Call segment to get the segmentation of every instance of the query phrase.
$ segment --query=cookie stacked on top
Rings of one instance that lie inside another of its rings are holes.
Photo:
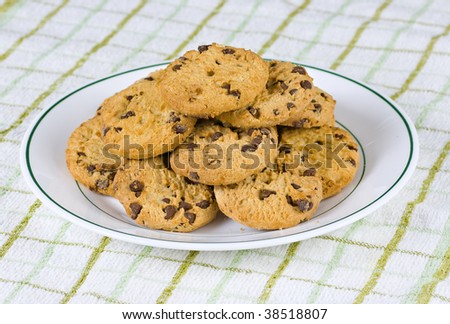
[[[273,61],[267,62],[249,50],[216,44],[199,46],[197,50],[189,51],[162,70],[154,72],[105,100],[93,118],[80,125],[69,138],[66,156],[68,168],[76,180],[96,192],[113,196],[121,202],[129,216],[139,224],[155,229],[183,232],[189,232],[207,224],[215,218],[219,210],[237,222],[257,229],[268,230],[291,227],[311,218],[322,200],[340,192],[354,177],[360,161],[356,142],[348,132],[335,126],[334,113],[335,101],[331,95],[316,86],[304,67],[289,62]]]

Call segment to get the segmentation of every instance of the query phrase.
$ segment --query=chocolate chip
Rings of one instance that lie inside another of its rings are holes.
[[[317,113],[320,113],[322,109],[322,108],[321,104],[314,104],[314,109],[313,111]]]
[[[184,179],[187,184],[193,185],[197,185],[198,183],[199,182],[195,182],[186,177]]]
[[[174,71],[180,70],[182,66],[181,64],[177,64],[173,66],[172,69]]]
[[[167,122],[168,123],[179,122],[181,120],[179,116],[175,115],[175,113],[173,112],[170,113],[170,117]]]
[[[340,134],[334,134],[334,137],[337,139],[343,139],[344,135]]]
[[[257,150],[257,146],[252,144],[245,144],[247,145],[243,145],[241,149],[242,152],[255,152]]]
[[[276,194],[276,192],[271,190],[263,189],[259,191],[259,199],[261,200],[265,200],[263,199],[270,197],[268,196],[272,195]]]
[[[288,102],[287,105],[287,107],[289,110],[295,107],[295,104],[291,102]]]
[[[328,98],[326,94],[322,92],[319,94],[325,99],[327,99]]]
[[[276,116],[278,116],[280,113],[278,109],[273,109],[273,114]]]
[[[286,199],[288,203],[289,204],[293,206],[294,206],[293,200],[291,196],[290,195],[286,195]]]
[[[282,152],[287,153],[285,154],[291,153],[292,147],[289,145],[282,145],[279,147],[279,151],[280,153]]]
[[[211,45],[202,45],[198,46],[198,51],[201,53],[208,50]]]
[[[130,215],[132,219],[136,219],[137,217],[141,211],[142,207],[143,206],[137,203],[131,203],[129,206],[131,210],[131,215]]]
[[[349,149],[354,151],[358,151],[359,150],[355,147],[351,145],[347,145]]]
[[[83,152],[77,152],[77,154],[79,157],[81,156],[85,156],[87,155]]]
[[[260,131],[263,135],[270,135],[271,133],[269,129],[267,128],[261,128]]]
[[[305,199],[301,199],[294,201],[294,202],[300,210],[300,211],[305,212],[311,210],[313,206],[313,203]]]
[[[296,88],[292,89],[289,91],[290,94],[293,95],[298,92],[298,89],[294,89]]]
[[[306,74],[306,70],[302,67],[300,66],[296,66],[292,69],[291,73],[298,73],[304,75]]]
[[[196,203],[196,207],[197,206],[202,209],[205,209],[209,207],[210,206],[210,202],[207,200],[203,200],[198,203]]]
[[[184,201],[180,201],[178,209],[184,209],[186,211],[192,209],[192,205]]]
[[[225,84],[222,84],[221,88],[225,89],[229,91],[231,87],[232,86],[228,83],[223,83]]]
[[[170,203],[170,199],[168,198],[164,198],[161,200],[165,203]]]
[[[184,217],[188,219],[189,223],[189,224],[193,224],[194,223],[196,218],[196,214],[188,212],[185,212]]]
[[[101,106],[99,106],[96,111],[100,111],[103,107]]]
[[[114,129],[116,132],[117,133],[121,132],[123,129],[122,127],[114,127]]]
[[[168,205],[162,209],[166,214],[164,218],[167,220],[168,220],[172,219],[177,211],[177,210],[176,206],[172,205]]]
[[[172,129],[176,134],[181,134],[186,132],[187,131],[187,127],[183,125],[177,124],[173,126]]]
[[[139,196],[143,193],[140,191],[139,192],[135,192],[135,196],[136,198],[141,197]]]
[[[305,89],[312,89],[312,85],[311,82],[310,82],[307,80],[303,80],[300,82],[300,86]]]
[[[141,181],[137,180],[135,180],[129,185],[129,189],[133,192],[140,192],[144,189],[144,185]]]
[[[126,99],[129,101],[131,101],[133,98],[133,96],[131,95],[127,96],[126,95]]]
[[[149,81],[154,81],[154,78],[150,76],[145,78],[143,79]]]
[[[303,127],[305,123],[309,122],[309,119],[305,118],[302,119],[297,121],[294,121],[292,124],[293,127],[297,128],[301,128]]]
[[[279,81],[280,85],[283,90],[287,90],[288,89],[288,85],[284,82],[283,81]]]
[[[107,178],[111,181],[113,181],[117,172],[115,171],[111,172],[109,172],[108,176],[107,174]]]
[[[133,111],[127,111],[125,114],[120,117],[120,119],[126,119],[130,117],[135,116],[135,112]]]
[[[254,145],[259,146],[257,145],[261,144],[262,140],[262,136],[261,135],[257,135],[253,140],[252,138],[251,144]]]
[[[291,183],[291,186],[295,189],[300,189],[301,187],[301,186],[295,183]]]
[[[315,176],[316,174],[316,169],[312,168],[310,168],[308,169],[303,172],[303,176]]]
[[[352,167],[356,167],[356,161],[353,159],[349,159],[348,162],[349,162],[354,166]]]
[[[110,127],[107,127],[103,129],[103,136],[105,136],[110,129]]]
[[[260,116],[260,114],[259,109],[255,109],[253,106],[249,106],[247,109],[250,114],[255,118],[259,118]]]
[[[278,64],[275,62],[271,62],[270,65],[270,67],[274,67]]]
[[[250,136],[251,136],[255,130],[255,128],[252,128],[248,129],[247,133],[249,137]]]
[[[107,189],[110,183],[111,182],[107,179],[103,179],[105,180],[98,179],[95,184],[98,189],[102,189],[103,190]]]
[[[315,142],[315,143],[319,145],[323,145],[323,142],[319,140]]]
[[[187,148],[189,151],[193,151],[194,149],[199,147],[201,145],[194,143],[189,143],[187,144]]]
[[[235,50],[228,48],[226,48],[222,50],[222,53],[225,54],[234,54],[235,52]]]
[[[92,165],[88,165],[87,167],[87,171],[92,174],[93,172],[96,168],[96,166],[91,164]]]
[[[182,56],[178,58],[180,59],[179,60],[183,62],[188,60],[189,59],[183,56]]]
[[[199,180],[200,178],[197,172],[189,172],[189,176],[190,178],[195,180]]]
[[[219,138],[223,136],[223,133],[219,132],[216,132],[214,133],[210,136],[211,140],[211,141],[215,141],[219,139]]]
[[[239,99],[241,94],[239,90],[231,90],[230,92],[229,90],[229,95],[231,95],[237,97]]]

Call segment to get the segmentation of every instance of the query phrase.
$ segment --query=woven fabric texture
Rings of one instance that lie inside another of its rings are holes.
[[[0,303],[450,303],[450,198],[450,160],[448,156],[450,145],[450,8],[447,0],[346,0],[338,1],[316,0],[213,0],[209,1],[191,0],[103,0],[81,1],[57,0],[0,0],[0,226]],[[266,57],[287,59],[331,69],[363,81],[394,99],[407,113],[415,123],[420,138],[420,156],[417,169],[406,187],[386,205],[362,220],[332,233],[305,241],[264,249],[223,252],[179,251],[140,246],[104,237],[67,222],[41,204],[25,184],[18,163],[20,143],[25,131],[36,116],[68,91],[109,74],[174,58],[189,49],[213,42],[249,48]]]

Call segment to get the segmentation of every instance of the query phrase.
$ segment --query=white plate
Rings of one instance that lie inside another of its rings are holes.
[[[288,229],[275,231],[259,231],[245,227],[225,217],[219,217],[209,225],[191,233],[175,233],[152,230],[138,226],[126,215],[122,207],[115,199],[96,194],[78,185],[70,175],[65,162],[66,141],[73,130],[82,122],[94,115],[96,109],[104,99],[152,71],[166,66],[166,62],[115,74],[91,83],[65,96],[41,114],[31,125],[25,135],[21,149],[21,166],[23,175],[32,190],[44,204],[71,222],[106,236],[134,243],[166,248],[201,250],[231,250],[267,247],[302,240],[327,233],[359,220],[384,204],[400,191],[412,174],[417,163],[419,146],[416,131],[410,120],[394,102],[362,83],[331,71],[311,66],[306,66],[317,85],[333,95],[336,100],[336,119],[339,125],[352,133],[359,143],[361,162],[354,181],[339,194],[322,202],[313,219]]]

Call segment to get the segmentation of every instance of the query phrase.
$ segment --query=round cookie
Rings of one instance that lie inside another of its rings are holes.
[[[277,132],[275,128],[255,128],[244,131],[229,128],[211,120],[206,120],[199,123],[190,137],[172,153],[170,159],[172,169],[177,173],[189,178],[190,180],[210,185],[238,183],[251,175],[259,172],[267,166],[274,163],[278,154],[277,149]]]
[[[323,198],[327,198],[336,194],[352,181],[358,168],[360,159],[356,142],[350,134],[346,131],[336,127],[324,126],[320,128],[303,128],[299,129],[287,128],[280,129],[280,142],[279,149],[280,153],[278,161],[288,171],[298,175],[319,177],[322,180]]]
[[[313,177],[305,177],[292,174],[288,172],[281,172],[267,168],[262,172],[252,176],[237,184],[229,185],[215,186],[214,191],[219,208],[227,216],[240,223],[250,227],[262,230],[272,230],[286,228],[294,226],[311,218],[314,213],[317,209],[322,197],[322,191],[320,179]]]
[[[161,99],[157,83],[163,74],[162,70],[152,73],[147,77],[138,81],[104,101],[97,113],[102,118],[104,139],[105,143],[117,145],[122,156],[132,159],[141,159],[159,155],[172,150],[181,143],[193,131],[196,119],[172,111]]]
[[[112,183],[119,167],[122,161],[117,151],[109,150],[104,144],[102,140],[102,134],[101,121],[97,116],[83,123],[73,131],[67,142],[66,155],[66,162],[69,170],[74,179],[91,190],[106,195],[113,195]]]
[[[327,93],[323,90],[317,87],[313,87],[313,98],[309,104],[302,110],[297,110],[292,113],[288,120],[284,121],[281,125],[299,128],[306,128],[326,126],[334,126],[335,122],[334,111],[336,102],[331,95]]]
[[[240,109],[222,114],[216,118],[224,123],[236,127],[244,128],[253,127],[266,127],[278,125],[289,119],[294,114],[300,113],[308,104],[311,101],[313,93],[312,88],[313,81],[304,68],[289,62],[271,61],[269,65],[269,79],[265,90],[261,92],[251,104]]]
[[[145,160],[130,160],[118,171],[114,181],[115,196],[125,208],[127,214],[139,224],[155,229],[180,232],[189,232],[206,225],[214,219],[218,211],[211,187],[201,184],[195,184],[176,174],[165,166],[161,156]]]
[[[198,117],[213,117],[221,113],[237,109],[251,103],[254,99],[265,87],[268,77],[268,64],[252,51],[213,43],[212,45],[203,45],[198,47],[198,51],[190,50],[167,66],[165,73],[160,83],[161,94],[165,102],[175,110],[181,113]]]

